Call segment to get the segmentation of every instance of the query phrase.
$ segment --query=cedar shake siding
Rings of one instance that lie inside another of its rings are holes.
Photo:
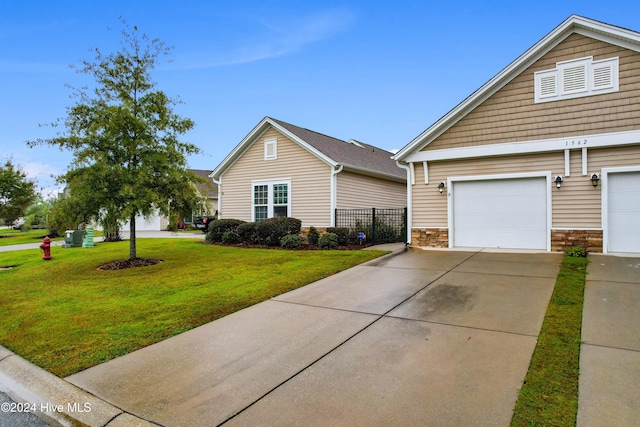
[[[221,211],[221,218],[234,218],[248,221],[252,221],[252,199],[253,195],[252,182],[262,180],[291,179],[290,198],[291,216],[301,220],[303,226],[329,226],[331,221],[330,192],[331,167],[273,128],[268,128],[255,142],[221,177],[222,196]],[[264,139],[277,138],[277,160],[264,160]]]
[[[341,209],[368,209],[373,207],[378,208],[402,208],[406,207],[406,182],[395,182],[348,172],[343,171],[337,175],[337,207]]]
[[[546,139],[634,130],[640,129],[640,53],[612,45],[577,34],[573,34],[566,39],[459,121],[426,147],[423,151],[511,142]],[[557,62],[580,58],[593,56],[594,61],[619,56],[619,91],[614,93],[534,104],[534,72],[555,68]]]

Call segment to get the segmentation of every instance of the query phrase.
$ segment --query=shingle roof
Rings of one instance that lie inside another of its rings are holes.
[[[389,175],[406,180],[406,172],[397,166],[395,162],[391,158],[394,154],[384,150],[365,143],[358,142],[357,144],[351,143],[300,127],[272,118],[268,118],[314,148],[321,153],[335,162],[348,168],[350,167],[355,169]]]
[[[218,198],[218,192],[217,185],[214,185],[210,177],[212,170],[204,170],[188,169],[197,176],[204,179],[206,182],[196,182],[195,184],[198,191],[203,197],[210,198]]]

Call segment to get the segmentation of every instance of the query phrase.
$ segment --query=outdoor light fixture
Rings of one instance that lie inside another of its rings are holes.
[[[591,177],[591,182],[594,188],[596,188],[600,179],[597,173],[593,173]]]
[[[557,176],[554,182],[555,182],[556,188],[559,189],[561,188],[561,183],[562,185],[563,180],[561,176]]]
[[[438,186],[439,192],[442,193],[443,193],[444,187],[445,189],[445,184],[444,182],[440,182]]]

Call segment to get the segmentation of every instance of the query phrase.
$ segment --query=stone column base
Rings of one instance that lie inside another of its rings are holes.
[[[411,232],[411,237],[412,245],[426,247],[445,248],[449,248],[448,232],[448,228],[413,228]]]
[[[551,232],[551,251],[558,252],[563,252],[569,248],[578,247],[585,248],[590,253],[603,253],[603,234],[602,230],[567,230],[553,229]]]

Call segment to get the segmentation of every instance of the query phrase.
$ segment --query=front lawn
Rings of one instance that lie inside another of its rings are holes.
[[[59,376],[63,377],[162,340],[282,293],[299,287],[384,254],[380,251],[295,251],[237,248],[208,245],[189,239],[138,239],[138,257],[161,259],[165,262],[153,266],[122,270],[96,270],[99,265],[127,257],[129,242],[99,243],[93,249],[54,247],[52,261],[43,261],[39,250],[31,250],[0,253],[0,343],[25,358]]]

